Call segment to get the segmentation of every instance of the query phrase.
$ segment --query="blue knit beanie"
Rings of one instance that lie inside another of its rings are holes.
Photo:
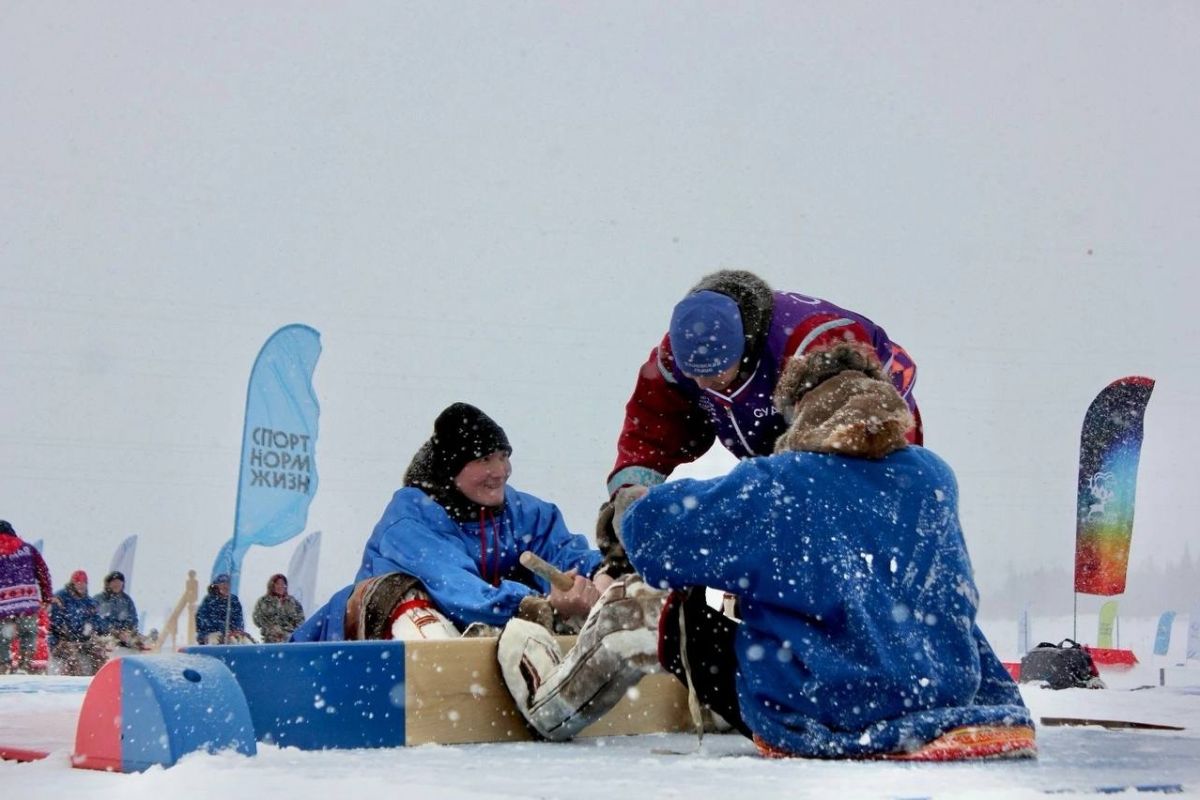
[[[737,303],[726,295],[711,291],[700,291],[688,295],[676,305],[673,311],[669,329],[670,344],[676,363],[687,376],[706,377],[720,374],[736,364],[742,356],[745,342],[743,325]]]

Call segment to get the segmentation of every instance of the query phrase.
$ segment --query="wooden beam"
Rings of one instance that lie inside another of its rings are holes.
[[[406,716],[407,744],[522,741],[534,739],[505,686],[496,659],[496,638],[455,639],[406,642]],[[647,675],[621,702],[579,735],[588,737],[688,731],[692,729],[685,686],[671,675],[662,673]],[[558,637],[564,652],[574,643],[574,637]]]
[[[221,645],[188,647],[185,652],[217,657],[228,666],[244,693],[254,725],[256,738],[302,749],[403,746],[433,743],[450,744],[532,740],[532,736],[505,687],[496,658],[496,637],[443,640],[337,642],[259,645]],[[685,687],[671,675],[660,673],[646,676],[621,702],[580,735],[592,737],[692,730]],[[573,637],[559,637],[565,652],[573,643]]]

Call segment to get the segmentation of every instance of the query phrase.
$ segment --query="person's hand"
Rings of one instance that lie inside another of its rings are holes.
[[[567,619],[586,616],[591,607],[599,598],[600,592],[593,582],[571,570],[568,574],[573,578],[573,586],[568,590],[562,590],[552,586],[551,592],[547,599],[560,618]]]
[[[614,507],[613,527],[616,534],[623,544],[622,521],[625,512],[631,504],[648,493],[648,487],[641,485],[628,485],[618,490],[614,497],[613,503]]]
[[[610,586],[614,583],[615,579],[606,573],[598,573],[593,578],[593,584],[600,595],[604,594]]]

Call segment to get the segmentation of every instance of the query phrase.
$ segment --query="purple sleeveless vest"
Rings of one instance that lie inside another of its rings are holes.
[[[40,610],[41,597],[37,579],[32,545],[25,543],[10,553],[0,555],[0,619],[35,614]]]
[[[808,342],[829,331],[855,323],[866,330],[886,372],[892,372],[894,382],[899,382],[897,374],[892,368],[893,347],[884,330],[867,318],[823,300],[789,292],[774,292],[772,317],[762,354],[750,378],[727,395],[702,389],[672,364],[672,376],[681,390],[705,410],[716,428],[718,440],[734,455],[739,458],[772,454],[777,438],[787,429],[787,423],[774,407],[771,398],[782,367],[785,349],[793,332],[807,320],[818,315],[832,315],[833,319],[814,328],[794,351],[799,355],[805,352]],[[898,385],[910,407],[915,406],[911,395]]]

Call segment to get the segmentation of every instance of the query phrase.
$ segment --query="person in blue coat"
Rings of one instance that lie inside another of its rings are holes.
[[[135,646],[139,638],[138,631],[139,617],[133,598],[125,591],[125,577],[121,571],[112,571],[105,576],[102,591],[96,594],[92,598],[96,603],[101,626],[99,633],[111,636],[125,646]]]
[[[509,486],[512,448],[503,429],[480,409],[465,403],[453,403],[436,418],[432,437],[421,446],[406,471],[403,487],[396,491],[366,544],[354,584],[391,573],[403,573],[418,580],[435,608],[460,631],[475,623],[499,627],[516,615],[558,628],[584,616],[612,579],[598,572],[602,557],[581,535],[570,533],[557,506]],[[345,616],[355,585],[345,587],[292,634],[292,642],[346,639]],[[528,550],[575,578],[570,590],[557,589],[519,563],[519,557]]]
[[[222,573],[214,577],[207,589],[206,596],[201,602],[195,614],[196,633],[199,644],[214,644],[235,643],[248,638],[245,632],[242,606],[237,595],[231,593],[230,575]],[[226,621],[227,615],[229,619],[228,636],[226,636]]]
[[[790,364],[774,395],[776,405],[790,422],[773,455],[745,460],[723,478],[671,482],[652,488],[619,516],[619,532],[632,562],[649,585],[674,590],[704,585],[738,595],[741,625],[714,620],[678,593],[672,594],[660,616],[665,666],[691,683],[701,700],[753,737],[763,754],[774,756],[928,759],[1029,756],[1036,752],[1033,723],[1015,685],[976,624],[978,595],[958,516],[958,488],[952,469],[932,451],[906,443],[911,414],[868,348],[841,343]],[[687,659],[679,658],[679,628],[685,631]]]
[[[58,674],[81,676],[94,674],[107,657],[96,635],[101,634],[102,623],[98,615],[97,604],[88,594],[88,576],[84,570],[76,570],[71,574],[69,582],[55,594],[51,604],[49,619],[48,644]]]

